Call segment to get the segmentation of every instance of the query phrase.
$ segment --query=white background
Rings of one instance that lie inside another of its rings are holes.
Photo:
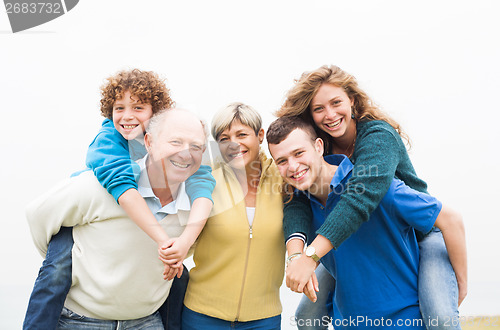
[[[42,260],[33,246],[23,210],[27,203],[76,170],[83,168],[86,149],[100,126],[99,89],[105,78],[121,69],[139,68],[158,72],[165,78],[178,105],[198,112],[209,121],[215,111],[233,101],[247,102],[261,112],[267,126],[284,100],[285,93],[302,72],[327,64],[336,64],[357,77],[361,85],[383,109],[399,121],[412,139],[411,157],[420,177],[428,182],[431,193],[463,214],[466,227],[469,258],[469,294],[459,311],[464,315],[500,315],[499,214],[499,149],[500,39],[499,4],[497,0],[457,1],[164,1],[84,0],[64,16],[24,32],[13,34],[3,7],[0,13],[0,108],[3,123],[1,145],[1,212],[0,329],[20,328],[31,288]],[[289,320],[299,297],[282,288],[284,330],[291,328]]]

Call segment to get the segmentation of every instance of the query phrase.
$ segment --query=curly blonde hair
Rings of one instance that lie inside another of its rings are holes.
[[[313,71],[303,73],[299,79],[295,81],[295,85],[288,91],[285,102],[275,115],[279,117],[297,116],[313,124],[318,134],[323,140],[326,154],[331,153],[331,149],[332,137],[317,127],[313,121],[310,109],[310,104],[313,98],[323,84],[327,83],[344,89],[349,98],[353,101],[352,112],[356,121],[369,120],[383,120],[390,124],[406,142],[410,148],[410,142],[409,138],[398,123],[380,109],[359,86],[356,78],[334,65],[329,66],[325,65]]]
[[[112,120],[113,106],[117,99],[121,99],[126,91],[130,91],[131,94],[139,99],[143,103],[152,105],[152,110],[154,114],[163,109],[174,107],[174,103],[170,96],[170,91],[166,86],[163,80],[155,73],[151,71],[143,71],[136,68],[131,70],[123,70],[108,78],[106,83],[101,88],[101,115]]]

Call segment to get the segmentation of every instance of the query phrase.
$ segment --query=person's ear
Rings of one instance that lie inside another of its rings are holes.
[[[317,138],[314,143],[315,150],[322,156],[323,156],[324,150],[324,143],[322,139],[321,138]]]
[[[264,139],[265,133],[263,128],[261,128],[258,133],[257,135],[259,140],[259,142],[261,145]]]
[[[152,138],[150,133],[146,133],[144,137],[144,141],[146,149],[148,152],[149,153],[151,148],[152,142]]]

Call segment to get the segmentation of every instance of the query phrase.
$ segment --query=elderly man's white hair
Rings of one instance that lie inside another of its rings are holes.
[[[174,108],[165,109],[161,110],[154,115],[150,120],[148,127],[145,131],[154,137],[157,137],[161,127],[164,120],[168,120],[169,113],[177,111],[181,111],[186,112],[192,115],[199,120],[202,127],[205,140],[205,144],[208,136],[208,132],[207,127],[203,119],[202,119],[195,113],[191,111],[183,109]]]

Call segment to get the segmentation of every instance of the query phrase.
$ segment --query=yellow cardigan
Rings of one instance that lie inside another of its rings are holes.
[[[212,196],[214,201],[212,213],[198,239],[194,255],[195,266],[190,272],[190,278],[184,302],[189,309],[199,313],[229,321],[251,321],[279,315],[282,309],[279,294],[279,289],[283,281],[284,271],[285,249],[282,222],[282,198],[280,191],[282,180],[273,161],[261,153],[262,172],[256,198],[256,210],[252,227],[250,227],[246,214],[246,208],[242,189],[231,169],[226,165],[214,170],[213,174],[216,180],[216,186]]]

